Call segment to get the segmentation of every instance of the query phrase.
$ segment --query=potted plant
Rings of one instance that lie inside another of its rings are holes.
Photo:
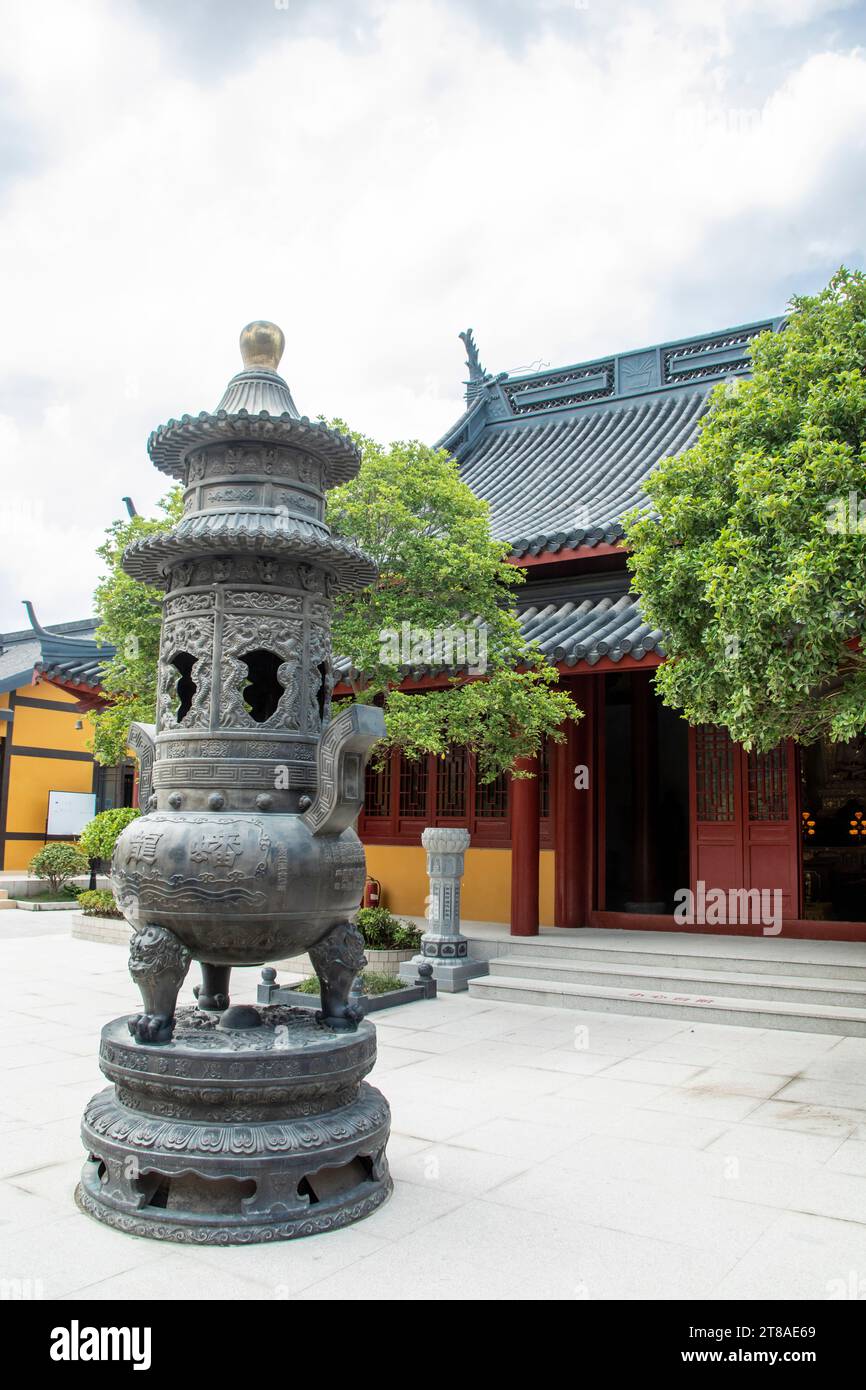
[[[369,968],[374,971],[397,975],[400,963],[411,959],[420,950],[421,934],[413,925],[397,918],[387,908],[381,907],[363,908],[357,914],[356,923],[363,936]]]

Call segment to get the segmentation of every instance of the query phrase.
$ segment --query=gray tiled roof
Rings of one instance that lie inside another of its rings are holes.
[[[70,681],[76,684],[99,688],[102,667],[114,654],[114,647],[94,640],[97,623],[96,619],[43,627],[31,613],[32,628],[0,635],[0,691],[8,692],[30,683],[36,671],[44,677]]]
[[[605,657],[617,662],[627,655],[639,660],[649,652],[661,652],[662,633],[644,621],[635,595],[625,594],[619,597],[608,596],[524,609],[519,616],[524,635],[539,645],[550,661],[573,666],[581,662],[593,665]]]
[[[462,477],[476,494],[489,502],[494,536],[509,541],[516,557],[619,540],[623,514],[646,503],[645,480],[662,457],[680,452],[695,442],[712,386],[724,380],[749,374],[749,344],[760,331],[779,331],[785,321],[774,319],[571,366],[525,374],[495,376],[483,370],[471,341],[466,411],[439,442],[459,459]]]
[[[616,540],[622,533],[620,518],[629,510],[646,502],[643,483],[662,455],[679,452],[693,442],[707,405],[707,390],[695,390],[652,400],[586,410],[574,416],[511,429],[488,430],[461,470],[464,481],[490,504],[493,535],[511,541],[516,555]]]
[[[578,591],[573,599],[559,599],[522,608],[518,616],[526,642],[535,641],[550,662],[574,666],[583,663],[593,666],[605,657],[617,663],[626,655],[640,661],[648,652],[661,652],[662,633],[645,623],[635,595],[621,592],[583,598]],[[347,679],[353,670],[349,658],[337,658],[334,663],[337,679]],[[437,674],[440,667],[402,667],[405,676]]]

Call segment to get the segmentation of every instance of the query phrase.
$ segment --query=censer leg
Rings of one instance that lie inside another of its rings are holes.
[[[189,967],[190,953],[180,940],[167,928],[149,925],[136,931],[131,939],[129,965],[130,972],[141,993],[145,1012],[130,1019],[128,1024],[130,1032],[140,1043],[166,1043],[171,1041],[177,997]]]
[[[309,949],[309,955],[320,982],[322,1007],[319,1016],[320,1020],[338,1032],[354,1030],[363,1017],[363,1009],[349,1002],[349,995],[355,978],[367,963],[362,935],[353,924],[347,921],[338,925],[321,942]]]
[[[214,1012],[224,1012],[230,1004],[229,985],[232,966],[228,965],[219,965],[201,961],[202,984],[194,987],[194,994],[201,1009]]]

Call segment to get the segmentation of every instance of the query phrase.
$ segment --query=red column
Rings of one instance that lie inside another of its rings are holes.
[[[511,780],[511,934],[521,936],[539,934],[539,783],[537,758],[525,759],[515,761],[515,768],[533,773],[532,778],[516,778]]]
[[[626,906],[628,911],[662,911],[664,906],[657,902],[658,894],[656,855],[656,824],[654,819],[653,800],[657,790],[658,770],[658,752],[655,701],[652,685],[652,673],[638,672],[631,676],[631,713],[633,784],[633,888],[635,902]]]
[[[595,679],[585,677],[571,690],[577,706],[585,712],[579,721],[568,720],[563,727],[565,742],[556,745],[556,794],[554,802],[555,885],[555,926],[566,928],[587,927],[593,905],[592,897],[594,856],[594,771],[592,753],[594,733]],[[577,788],[575,784],[577,767],[586,767],[589,771],[589,786]]]

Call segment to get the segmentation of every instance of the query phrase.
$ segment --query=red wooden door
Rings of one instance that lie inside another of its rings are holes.
[[[787,919],[800,916],[799,832],[797,798],[796,753],[793,743],[788,741],[764,754],[739,749],[743,767],[744,887],[778,890],[782,892],[782,916]]]
[[[693,892],[701,880],[708,888],[780,889],[782,896],[782,916],[787,919],[798,917],[800,909],[799,836],[795,747],[789,741],[766,754],[748,752],[732,742],[726,730],[713,726],[697,726],[689,730],[691,825],[691,875]]]
[[[692,891],[700,880],[709,887],[726,889],[744,885],[742,810],[742,768],[737,749],[724,728],[702,725],[689,728],[691,865]]]

